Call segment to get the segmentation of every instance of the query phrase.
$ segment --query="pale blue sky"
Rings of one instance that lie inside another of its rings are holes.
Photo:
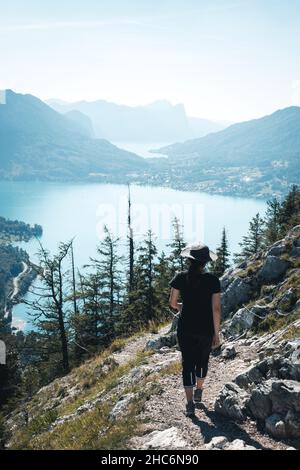
[[[167,99],[174,103],[184,103],[189,115],[221,120],[236,121],[255,118],[293,104],[300,105],[300,27],[300,0],[73,0],[0,0],[0,88],[11,88],[20,92],[29,92],[43,99],[56,97],[70,101],[84,99],[90,100],[102,99],[130,105],[146,104],[157,99]]]

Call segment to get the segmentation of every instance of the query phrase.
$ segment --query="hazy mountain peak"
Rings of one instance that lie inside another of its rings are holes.
[[[153,102],[152,102],[145,106],[146,107],[152,109],[169,109],[173,107],[173,105],[167,100],[163,100],[157,100]]]
[[[87,128],[90,122],[82,113],[75,111],[66,116],[59,113],[37,98],[31,95],[24,95],[8,90],[6,94],[6,104],[0,107],[0,178],[63,180],[86,179],[93,175],[125,175],[130,172],[147,167],[148,163],[142,158],[134,154],[120,149],[105,140],[98,140],[89,138]]]
[[[92,123],[96,136],[100,138],[104,138],[114,142],[169,142],[189,139],[187,138],[199,137],[224,128],[223,125],[205,119],[189,118],[186,114],[185,108],[183,104],[172,105],[168,100],[163,99],[155,101],[147,105],[130,107],[131,106],[121,105],[103,100],[91,101],[82,101],[74,103],[61,104],[61,101],[52,99],[46,102],[57,111],[64,114],[69,111],[73,110],[77,110],[88,116]]]

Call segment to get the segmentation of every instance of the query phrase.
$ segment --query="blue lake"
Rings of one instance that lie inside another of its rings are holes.
[[[74,253],[77,266],[80,267],[89,261],[89,257],[96,255],[96,247],[103,235],[103,223],[107,224],[113,233],[120,238],[120,253],[126,254],[127,185],[29,182],[0,182],[0,214],[5,217],[24,221],[31,224],[37,223],[43,226],[43,236],[41,240],[45,248],[55,252],[60,241],[66,241],[74,237]],[[201,240],[208,244],[213,250],[219,245],[223,226],[227,229],[230,250],[235,253],[239,248],[238,244],[248,230],[249,220],[258,212],[265,213],[266,203],[260,200],[237,198],[194,192],[185,192],[166,188],[131,185],[133,226],[136,242],[141,241],[149,227],[154,231],[159,252],[163,249],[167,252],[172,232],[171,225],[175,214],[184,225],[186,242]],[[14,323],[26,322],[25,330],[31,326],[24,306],[20,304],[14,308]],[[33,261],[37,259],[38,242],[34,240],[24,244]]]

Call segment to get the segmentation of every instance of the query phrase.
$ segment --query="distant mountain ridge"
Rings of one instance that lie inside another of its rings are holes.
[[[160,148],[154,151],[160,154],[166,154],[169,158],[169,165],[172,176],[172,184],[176,187],[182,187],[219,194],[268,198],[277,195],[284,194],[291,184],[298,184],[300,179],[300,107],[293,106],[275,112],[262,118],[236,124],[216,133],[212,133],[199,139],[194,139]]]
[[[0,106],[0,178],[25,179],[55,179],[60,180],[89,178],[96,174],[122,176],[128,172],[136,171],[147,167],[147,162],[142,158],[132,153],[120,149],[105,140],[95,139],[88,137],[87,121],[77,114],[74,123],[74,113],[72,119],[57,112],[37,98],[31,95],[21,95],[7,89],[6,96],[6,104]]]
[[[91,121],[97,137],[106,139],[116,142],[158,142],[177,141],[195,137],[200,137],[209,133],[223,129],[226,125],[204,119],[187,117],[184,104],[173,105],[166,100],[159,100],[144,106],[131,107],[100,100],[90,102],[84,101],[69,103],[53,99],[47,101],[47,104],[60,113],[64,113],[76,110],[88,116]]]
[[[93,130],[90,120],[82,111],[68,111],[63,115],[33,96],[18,94],[7,90],[6,97],[7,104],[0,106],[0,179],[71,181],[90,181],[123,183],[132,182],[143,184],[170,187],[183,190],[208,192],[212,194],[233,195],[243,197],[257,197],[267,199],[273,196],[287,193],[290,184],[299,184],[300,176],[300,108],[295,106],[281,110],[262,118],[233,125],[221,131],[210,134],[199,139],[194,139],[157,149],[156,153],[165,154],[170,158],[153,158],[145,159],[133,153],[120,149],[106,140],[91,138]],[[150,105],[156,113],[169,108],[169,103],[161,101]]]
[[[157,151],[175,159],[178,158],[188,160],[193,160],[194,164],[200,163],[212,163],[216,162],[224,164],[251,164],[255,163],[261,166],[274,160],[287,160],[291,163],[295,161],[299,162],[300,148],[300,107],[294,106],[277,111],[270,115],[257,119],[235,124],[219,132],[214,133],[198,139],[194,139],[181,143],[176,143],[166,147],[158,149]]]

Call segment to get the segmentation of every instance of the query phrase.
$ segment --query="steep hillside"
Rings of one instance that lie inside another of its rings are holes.
[[[73,110],[66,113],[65,116],[70,120],[76,125],[78,126],[78,132],[81,133],[87,137],[91,138],[95,137],[92,123],[90,119],[84,114],[79,111],[75,110]]]
[[[30,95],[21,95],[8,90],[6,94],[6,104],[0,107],[0,178],[13,179],[79,179],[94,178],[98,175],[120,177],[120,172],[124,178],[124,173],[141,170],[147,167],[147,162],[142,158],[132,153],[121,150],[105,140],[90,139],[81,131],[82,126],[56,112],[37,98]]]
[[[196,139],[185,142],[172,145],[159,149],[159,153],[163,153],[175,159],[179,158],[192,163],[196,166],[202,164],[210,165],[216,163],[230,165],[245,165],[251,166],[254,164],[261,166],[267,165],[274,160],[283,160],[293,164],[299,163],[300,130],[300,108],[296,106],[277,111],[271,115],[262,118],[236,124],[229,127],[222,131],[211,134],[200,139]]]
[[[211,365],[204,392],[203,403],[192,420],[183,416],[184,394],[181,384],[180,359],[174,328],[164,327],[157,333],[144,333],[129,339],[115,342],[109,350],[40,390],[30,401],[6,418],[6,444],[8,448],[59,449],[209,449],[240,450],[300,448],[300,361],[299,320],[300,269],[299,265],[300,225],[289,232],[285,238],[237,268],[229,271],[222,277],[224,322],[223,327],[224,340],[221,355],[211,355]]]
[[[296,183],[300,177],[299,163],[300,155],[300,107],[290,107],[276,112],[269,116],[233,125],[219,132],[213,133],[200,139],[194,139],[155,150],[168,156],[174,186],[180,186],[189,184],[190,188],[225,194],[267,196],[285,192],[288,184]]]

